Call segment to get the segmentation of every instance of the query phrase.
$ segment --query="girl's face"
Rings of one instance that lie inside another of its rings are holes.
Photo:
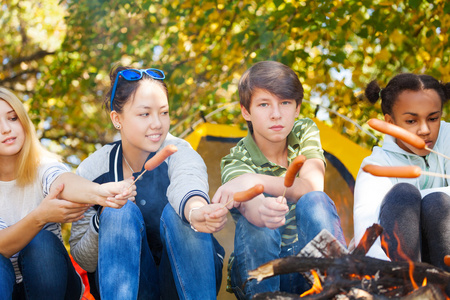
[[[25,138],[25,134],[24,129],[16,113],[12,107],[5,101],[0,99],[0,156],[13,156],[18,154],[22,148],[24,144]]]
[[[442,112],[441,108],[442,104],[439,96],[433,89],[425,89],[427,90],[415,91],[405,90],[398,97],[392,108],[392,115],[385,114],[385,120],[421,137],[425,142],[428,148],[432,149],[434,146],[438,137]],[[427,155],[429,151],[422,149],[418,149],[398,139],[396,141],[400,148],[408,152],[423,156]]]
[[[166,94],[161,86],[153,81],[149,80],[141,80],[139,85],[133,98],[129,99],[124,106],[122,113],[112,112],[111,117],[115,124],[121,124],[121,136],[124,149],[134,152],[135,155],[139,155],[140,152],[144,152],[145,158],[151,152],[157,151],[165,139],[169,130],[170,124],[168,100]]]

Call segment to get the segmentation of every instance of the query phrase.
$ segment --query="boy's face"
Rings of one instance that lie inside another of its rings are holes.
[[[252,96],[249,111],[243,107],[241,108],[244,119],[251,122],[253,127],[253,135],[257,144],[269,142],[270,143],[275,143],[284,142],[291,131],[293,127],[295,120],[299,114],[300,106],[297,106],[295,99],[281,99],[265,90],[261,89],[255,89]]]

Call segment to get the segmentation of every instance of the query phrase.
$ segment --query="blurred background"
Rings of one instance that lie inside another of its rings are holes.
[[[298,74],[305,90],[305,99],[301,111],[301,117],[315,117],[344,137],[369,151],[382,136],[365,125],[368,118],[382,118],[379,102],[375,107],[364,100],[363,91],[368,82],[376,78],[382,87],[395,75],[401,72],[426,73],[446,82],[450,81],[449,46],[450,2],[443,0],[377,0],[334,0],[312,1],[282,0],[253,1],[247,0],[201,0],[189,1],[167,0],[60,0],[2,0],[0,7],[0,85],[9,88],[23,100],[36,127],[42,143],[52,151],[60,155],[69,166],[74,168],[91,153],[104,144],[112,141],[116,133],[102,104],[110,82],[109,71],[116,64],[130,65],[139,68],[158,68],[165,71],[171,109],[172,133],[183,138],[193,129],[199,120],[220,124],[233,125],[245,130],[245,123],[240,115],[239,105],[229,104],[238,101],[237,82],[246,69],[258,61],[273,60],[286,64]],[[449,105],[444,108],[444,120],[448,116]],[[212,174],[219,174],[217,161]],[[66,238],[71,225],[65,225]]]

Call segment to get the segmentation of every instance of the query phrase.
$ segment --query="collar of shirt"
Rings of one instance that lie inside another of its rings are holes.
[[[248,151],[250,156],[255,164],[262,167],[269,166],[274,166],[281,167],[269,161],[264,155],[256,144],[250,131],[249,131],[246,137],[244,138],[243,142],[245,146]],[[300,141],[293,131],[291,131],[287,138],[288,142],[288,161],[291,162],[297,155]]]

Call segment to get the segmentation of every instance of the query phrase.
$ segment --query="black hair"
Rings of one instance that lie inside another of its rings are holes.
[[[410,73],[403,73],[397,75],[391,79],[385,88],[381,89],[376,80],[371,81],[367,86],[365,90],[365,96],[373,105],[381,96],[381,106],[383,114],[387,114],[392,115],[392,108],[401,93],[406,90],[415,91],[430,89],[434,90],[439,96],[441,100],[441,108],[446,101],[450,99],[450,83],[441,83],[436,79],[429,75],[418,75]]]
[[[125,104],[130,100],[135,93],[140,84],[141,80],[149,80],[161,85],[167,97],[168,97],[168,90],[166,85],[163,80],[153,79],[144,72],[142,79],[140,80],[130,81],[119,78],[117,84],[113,101],[113,108],[116,112],[121,113]],[[118,66],[112,68],[110,72],[110,86],[103,103],[103,105],[110,109],[111,94],[118,72],[128,69],[134,69],[133,67],[123,66]]]

